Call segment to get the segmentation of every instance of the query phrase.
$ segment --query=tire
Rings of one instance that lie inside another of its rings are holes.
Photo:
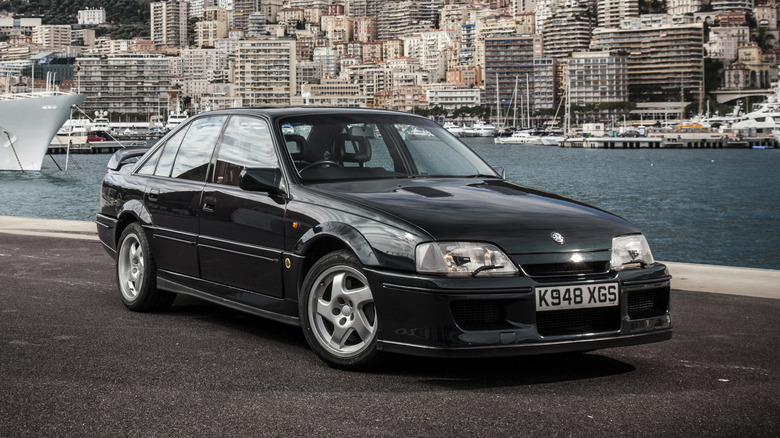
[[[123,232],[119,240],[116,265],[116,275],[118,287],[123,304],[130,310],[140,312],[155,311],[162,310],[170,306],[176,298],[176,294],[156,289],[156,264],[146,235],[139,223],[131,223]]]
[[[354,370],[366,368],[377,360],[380,352],[377,348],[378,321],[372,292],[360,263],[356,256],[349,251],[334,251],[316,262],[307,275],[299,294],[299,312],[301,325],[307,341],[313,350],[328,364],[337,368]]]

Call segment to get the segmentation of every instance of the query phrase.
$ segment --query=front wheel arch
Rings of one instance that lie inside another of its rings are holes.
[[[378,345],[379,320],[370,285],[362,265],[354,253],[344,249],[331,252],[318,260],[309,271],[299,291],[298,301],[300,323],[306,339],[310,346],[320,358],[333,367],[353,370],[365,368],[373,364],[379,356],[380,352]]]

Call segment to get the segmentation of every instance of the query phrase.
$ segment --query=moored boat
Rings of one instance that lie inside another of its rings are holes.
[[[0,171],[40,171],[42,163],[51,141],[70,115],[72,106],[82,104],[87,95],[82,94],[74,94],[52,91],[10,94],[0,95],[0,155]]]
[[[498,137],[494,138],[494,143],[499,144],[534,144],[539,145],[543,144],[541,136],[535,135],[528,131],[518,131],[507,137]]]

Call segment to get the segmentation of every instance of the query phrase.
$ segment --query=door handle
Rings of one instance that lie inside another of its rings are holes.
[[[151,189],[149,193],[149,201],[153,202],[157,202],[159,197],[159,193],[160,193],[159,189]]]
[[[217,199],[213,197],[205,197],[202,209],[206,212],[214,212]]]

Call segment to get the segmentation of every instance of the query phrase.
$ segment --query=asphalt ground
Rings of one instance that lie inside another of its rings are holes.
[[[672,341],[578,354],[475,360],[444,360],[388,355],[374,371],[359,373],[330,369],[309,350],[300,329],[240,313],[191,298],[180,297],[168,311],[154,314],[129,313],[119,300],[112,261],[96,240],[0,234],[0,437],[181,436],[456,436],[460,437],[539,436],[727,436],[780,437],[780,393],[778,355],[780,300],[776,299],[673,290],[672,302],[675,333]]]

